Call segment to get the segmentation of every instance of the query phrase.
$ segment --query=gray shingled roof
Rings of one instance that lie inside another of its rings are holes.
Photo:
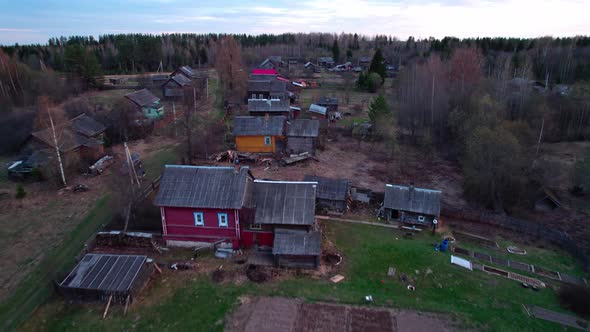
[[[334,62],[334,59],[331,57],[318,57],[318,62]]]
[[[338,105],[338,98],[334,97],[327,97],[324,96],[320,97],[317,103],[319,105]]]
[[[282,92],[286,91],[287,86],[287,82],[276,79],[276,76],[272,76],[268,75],[264,78],[258,78],[262,75],[256,75],[256,79],[250,79],[248,82],[248,91],[253,92]]]
[[[304,230],[295,230],[280,228],[276,228],[273,243],[273,254],[278,255],[321,255],[321,234],[318,232],[308,232]]]
[[[234,123],[233,136],[256,136],[260,135],[277,136],[283,136],[284,124],[286,120],[286,116],[271,116],[267,118],[260,116],[236,116],[234,119]]]
[[[206,208],[238,209],[242,208],[246,202],[246,183],[249,176],[249,167],[243,167],[238,171],[231,167],[200,166],[166,165],[160,184],[159,190],[155,200],[155,206]]]
[[[440,203],[441,191],[421,188],[412,188],[405,186],[387,184],[385,188],[384,207],[390,209],[408,211],[412,212],[438,216],[440,213]]]
[[[312,112],[324,115],[327,113],[327,108],[325,107],[314,104],[311,104],[309,108],[309,112]]]
[[[318,176],[306,175],[304,181],[314,182],[318,182],[317,194],[317,198],[331,200],[343,201],[346,200],[346,197],[349,192],[350,184],[350,180],[344,179],[334,179],[323,177]]]
[[[312,182],[263,181],[256,179],[254,192],[256,205],[255,223],[266,224],[301,225],[310,225],[314,223],[315,210],[316,188],[317,184]]]
[[[170,78],[179,85],[182,86],[191,85],[192,83],[191,79],[182,74],[177,74]]]
[[[319,120],[309,119],[295,119],[297,120],[292,120],[288,122],[286,132],[286,136],[309,137],[317,137],[319,133],[319,127],[320,125]]]
[[[290,112],[289,104],[289,100],[275,99],[248,99],[248,111],[251,112]]]
[[[150,105],[159,101],[159,99],[148,90],[146,89],[142,89],[125,95],[126,98],[130,100],[137,105],[141,107]]]
[[[98,135],[106,130],[105,126],[99,122],[98,122],[85,114],[82,114],[72,119],[72,126],[75,131],[87,137],[92,137]]]

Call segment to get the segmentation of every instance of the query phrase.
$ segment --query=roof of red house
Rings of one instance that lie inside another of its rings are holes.
[[[255,186],[254,191],[256,208],[255,219],[255,223],[263,224],[288,225],[310,225],[314,223],[315,213],[315,206],[317,182],[266,181],[260,180],[255,180]]]
[[[238,170],[232,167],[171,165],[166,165],[160,184],[160,188],[155,199],[155,206],[206,208],[229,209],[239,209],[247,205],[250,200],[248,196],[249,192],[247,183],[250,176],[249,167],[242,167]]]
[[[278,72],[274,69],[253,69],[252,72],[252,74],[259,75],[278,75]]]

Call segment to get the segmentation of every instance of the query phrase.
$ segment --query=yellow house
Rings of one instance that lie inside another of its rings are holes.
[[[272,153],[279,152],[282,148],[282,142],[284,138],[284,128],[286,120],[286,116],[267,116],[263,117],[255,116],[238,116],[234,118],[234,127],[233,132],[235,139],[236,150],[242,152],[265,153]]]

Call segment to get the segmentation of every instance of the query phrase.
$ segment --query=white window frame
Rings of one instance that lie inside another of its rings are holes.
[[[419,216],[418,217],[418,221],[420,222],[424,222],[425,221],[425,217],[421,215]]]
[[[195,226],[204,226],[204,213],[202,212],[193,212],[194,220],[194,222]]]
[[[264,145],[267,146],[271,146],[272,144],[272,137],[270,136],[264,136]]]
[[[218,226],[221,227],[229,227],[228,214],[226,213],[218,213]]]
[[[249,229],[252,230],[261,230],[262,228],[261,224],[257,223],[252,223],[254,224],[250,224]]]

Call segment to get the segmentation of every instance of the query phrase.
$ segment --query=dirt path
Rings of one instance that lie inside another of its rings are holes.
[[[449,320],[441,316],[410,311],[402,311],[383,308],[342,305],[319,303],[305,303],[301,300],[277,297],[263,297],[253,298],[245,297],[240,299],[242,304],[226,319],[226,332],[233,332],[282,331],[289,332],[332,331],[336,332],[377,331],[405,332],[424,331],[460,331]]]

